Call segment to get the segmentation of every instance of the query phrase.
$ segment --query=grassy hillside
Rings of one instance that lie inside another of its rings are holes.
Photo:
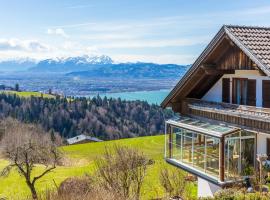
[[[151,136],[147,137],[142,137],[136,138],[111,141],[96,143],[90,143],[86,144],[74,145],[62,147],[62,149],[67,155],[69,159],[68,166],[62,167],[58,167],[55,171],[50,174],[46,176],[37,183],[38,191],[49,189],[47,188],[55,188],[53,181],[54,180],[58,186],[65,178],[72,176],[80,176],[89,173],[91,174],[94,170],[94,160],[100,156],[103,152],[105,146],[110,146],[117,144],[124,145],[140,149],[142,151],[150,158],[155,159],[155,164],[149,167],[145,183],[143,188],[144,194],[144,199],[150,199],[159,196],[163,195],[163,191],[159,183],[159,172],[165,165],[170,166],[163,161],[164,143],[164,136]],[[28,189],[25,184],[23,179],[15,171],[8,177],[4,178],[0,178],[0,197],[12,197],[16,196],[18,199],[29,194]],[[5,161],[0,159],[0,169],[4,167],[8,163]],[[191,184],[192,192],[195,197],[196,191],[196,186]]]
[[[43,95],[44,98],[55,98],[55,96],[48,94],[43,94],[39,92],[25,91],[17,92],[19,91],[1,91],[1,92],[9,94],[15,94],[21,97],[27,97],[25,98],[33,96],[36,97],[41,97]]]

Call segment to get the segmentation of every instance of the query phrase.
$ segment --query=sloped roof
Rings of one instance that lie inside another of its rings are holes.
[[[89,136],[82,134],[68,139],[67,140],[68,144],[73,144],[86,140],[97,142],[101,142],[102,140],[99,139],[94,137]]]
[[[219,31],[207,46],[201,54],[187,72],[177,84],[175,87],[164,100],[161,105],[164,109],[170,102],[179,92],[184,83],[188,80],[189,77],[193,75],[195,71],[199,68],[203,61],[212,51],[216,46],[221,39],[225,36],[234,42],[246,55],[268,76],[270,76],[270,28],[263,27],[245,26],[223,25]]]
[[[234,26],[225,26],[243,45],[259,59],[266,66],[267,70],[270,70],[270,28],[258,27],[254,27]]]

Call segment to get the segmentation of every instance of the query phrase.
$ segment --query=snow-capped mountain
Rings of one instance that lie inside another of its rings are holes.
[[[39,61],[29,58],[20,58],[4,60],[0,61],[0,71],[10,72],[15,71],[23,71],[28,70],[32,71],[61,72],[61,71],[66,72],[74,71],[87,70],[94,65],[96,66],[103,65],[108,65],[113,63],[113,61],[110,57],[105,55],[96,56],[82,55],[84,56],[71,57],[67,57],[48,59],[43,60]]]
[[[37,62],[36,60],[29,58],[20,58],[22,59],[17,58],[16,59],[12,59],[4,60],[0,61],[0,71],[8,72],[17,71],[24,71],[32,67],[36,66]]]
[[[96,56],[91,56],[85,55],[83,56],[47,59],[36,62],[27,59],[15,60],[7,61],[0,63],[0,70],[3,65],[2,71],[8,71],[8,69],[13,69],[13,71],[26,71],[29,73],[57,73],[65,75],[67,77],[79,77],[83,78],[106,77],[135,78],[163,78],[174,77],[178,75],[183,73],[189,66],[184,66],[172,64],[166,64],[146,63],[142,62],[130,63],[114,63],[110,57],[104,55]]]
[[[39,72],[69,72],[74,71],[89,70],[102,65],[109,65],[113,64],[113,60],[108,56],[103,55],[99,56],[93,56],[83,55],[85,56],[71,57],[63,58],[49,59],[43,60],[39,62],[38,62],[36,66],[29,69],[30,71]]]

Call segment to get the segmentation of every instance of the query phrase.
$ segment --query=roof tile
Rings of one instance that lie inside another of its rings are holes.
[[[267,68],[270,68],[270,28],[262,27],[256,27],[236,26],[229,26],[231,25],[225,27],[243,44],[248,48],[251,53],[259,59],[265,64]]]

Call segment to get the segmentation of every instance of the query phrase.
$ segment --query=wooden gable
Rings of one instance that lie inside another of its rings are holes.
[[[187,96],[187,97],[192,98],[202,98],[211,87],[225,74],[233,74],[235,70],[259,70],[256,64],[247,56],[246,56],[244,52],[236,46],[231,44],[229,48],[228,48],[224,47],[223,45],[219,47],[221,48],[223,47],[227,49],[221,53],[223,54],[219,55],[219,59],[216,59],[214,62],[210,59],[205,61],[205,63],[200,67],[204,69],[204,74],[203,74],[201,79],[197,85],[191,90]]]

